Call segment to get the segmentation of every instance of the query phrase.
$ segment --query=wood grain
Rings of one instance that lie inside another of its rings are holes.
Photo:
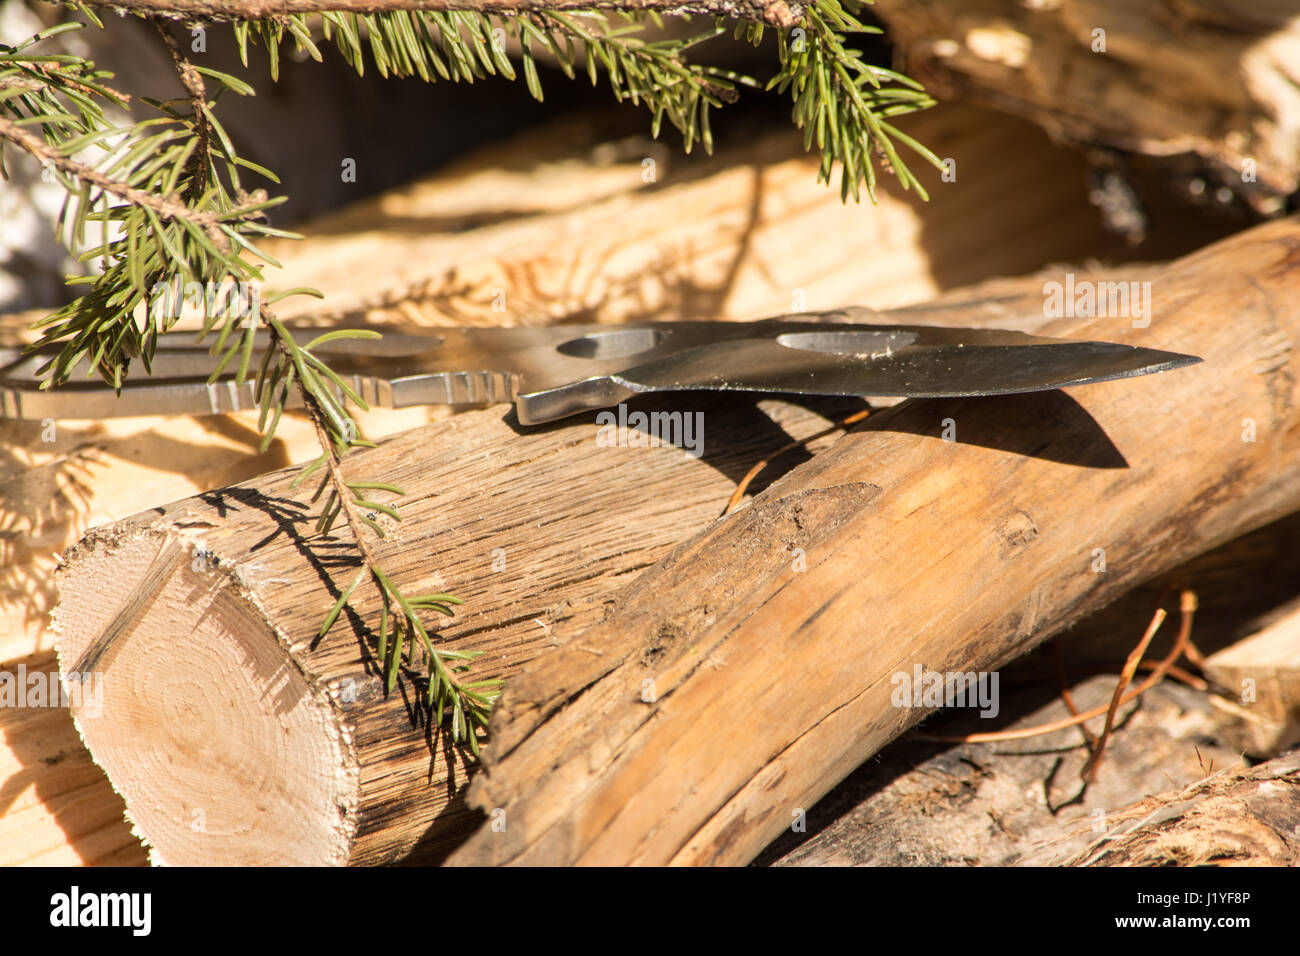
[[[1285,608],[1256,633],[1209,656],[1204,665],[1205,673],[1223,692],[1213,700],[1220,714],[1226,737],[1245,753],[1257,758],[1273,757],[1300,744],[1300,600]]]
[[[1152,275],[1155,319],[1145,328],[1123,329],[1128,319],[1072,320],[1050,327],[1075,336],[1175,347],[1206,357],[1205,364],[1167,375],[1097,385],[1065,395],[903,404],[873,419],[760,495],[751,506],[680,547],[623,592],[609,617],[513,679],[493,720],[493,745],[470,798],[477,807],[504,813],[505,829],[483,828],[452,857],[458,863],[742,863],[787,825],[793,809],[807,806],[929,709],[891,705],[891,676],[918,666],[937,671],[990,671],[1146,578],[1300,507],[1300,418],[1290,357],[1300,336],[1298,224],[1290,220],[1243,233]],[[938,438],[945,418],[957,424],[956,442]],[[1245,418],[1257,421],[1258,441],[1242,441]],[[1108,554],[1105,572],[1090,571],[1096,547]],[[791,560],[797,547],[807,556],[804,572]]]

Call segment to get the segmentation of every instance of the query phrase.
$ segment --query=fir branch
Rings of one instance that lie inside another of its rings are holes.
[[[899,139],[940,170],[943,162],[929,150],[885,120],[889,117],[928,108],[935,103],[919,83],[890,69],[863,63],[860,53],[847,47],[845,33],[882,33],[880,29],[862,23],[856,16],[864,4],[858,0],[824,0],[806,9],[806,27],[792,33],[778,32],[778,48],[782,69],[767,85],[781,93],[789,89],[794,99],[793,120],[804,132],[804,149],[810,149],[814,138],[822,155],[818,181],[829,182],[835,161],[841,165],[841,198],[859,200],[859,186],[864,183],[873,202],[877,200],[875,158],[896,175],[903,189],[914,189],[926,200],[927,192],[897,152],[892,140]],[[749,27],[750,40],[757,45],[764,31],[760,24]]]
[[[452,671],[463,672],[479,654],[435,648],[417,610],[422,606],[450,615],[450,605],[462,603],[456,596],[441,594],[408,599],[383,571],[366,533],[367,525],[382,537],[382,528],[361,514],[361,507],[381,508],[397,519],[396,511],[365,499],[361,492],[378,487],[400,494],[401,490],[385,483],[349,482],[343,474],[342,456],[356,440],[348,441],[351,430],[345,425],[343,435],[330,426],[335,416],[324,408],[322,391],[307,384],[310,380],[303,359],[310,351],[296,346],[289,331],[266,309],[262,318],[272,330],[274,346],[284,364],[298,370],[293,381],[310,416],[323,452],[322,458],[300,474],[294,485],[324,464],[332,491],[325,505],[318,528],[327,534],[334,519],[341,514],[361,555],[363,568],[323,622],[317,637],[324,637],[363,579],[368,575],[383,601],[383,630],[377,646],[381,668],[386,676],[386,693],[394,689],[403,642],[387,640],[391,601],[402,609],[401,626],[408,635],[419,636],[427,668],[426,704],[433,712],[432,727],[441,727],[449,708],[453,743],[466,742],[474,754],[478,754],[480,733],[484,733],[500,681],[461,682]],[[408,668],[412,663],[413,641],[406,640]],[[448,660],[465,663],[448,665]]]
[[[349,483],[343,473],[342,458],[350,448],[366,443],[345,404],[345,397],[365,411],[369,406],[336,374],[310,351],[313,346],[341,338],[378,338],[380,334],[359,330],[341,330],[316,337],[305,349],[296,343],[291,333],[260,300],[256,310],[271,339],[254,394],[260,409],[259,427],[263,432],[263,450],[269,445],[284,409],[290,384],[296,388],[315,430],[326,463],[325,482],[333,487],[317,526],[320,533],[328,534],[337,515],[342,515],[363,563],[362,571],[318,632],[322,638],[367,572],[386,605],[391,597],[403,608],[405,626],[420,637],[427,667],[428,694],[426,703],[438,715],[432,726],[441,727],[445,709],[450,706],[453,743],[467,742],[473,753],[478,754],[479,732],[485,728],[492,698],[484,696],[488,681],[465,687],[455,679],[445,659],[471,660],[478,655],[435,649],[415,607],[383,572],[366,533],[367,525],[382,538],[383,532],[377,522],[360,514],[362,506],[383,510],[399,521],[397,510],[366,500],[361,491],[375,483]],[[199,157],[202,169],[213,139],[214,118],[208,108],[204,80],[161,24],[157,26],[167,42],[178,74],[191,97],[198,146],[191,158]],[[452,595],[438,595],[445,600],[424,604],[449,615],[451,603],[462,603]],[[245,331],[245,338],[232,342],[225,358],[229,361],[238,349],[246,352],[250,331]],[[393,692],[396,667],[387,663],[387,692]],[[279,356],[272,371],[271,355]],[[246,366],[241,364],[240,385]]]
[[[179,45],[161,20],[154,20],[155,26],[171,56],[179,79],[190,96],[191,104],[191,115],[195,120],[195,127],[198,137],[197,147],[190,156],[189,179],[185,195],[187,201],[192,202],[202,195],[208,184],[207,159],[211,152],[212,126],[205,115],[207,102],[205,85],[201,75],[180,49]]]
[[[508,15],[551,10],[621,10],[634,13],[702,14],[758,21],[785,27],[794,26],[807,4],[782,0],[81,0],[86,6],[119,9],[142,15],[160,15],[180,19],[212,22],[269,20],[298,15],[333,11],[365,15],[415,10],[445,12],[454,11],[487,12]]]

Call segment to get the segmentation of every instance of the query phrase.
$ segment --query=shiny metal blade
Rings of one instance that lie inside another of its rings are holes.
[[[717,341],[687,342],[682,335],[672,353],[627,356],[627,368],[611,374],[539,391],[522,391],[516,398],[521,423],[541,423],[595,407],[603,407],[640,393],[683,390],[741,391],[873,397],[945,397],[982,396],[1061,388],[1165,371],[1200,362],[1199,358],[1178,353],[1102,342],[1062,340],[1009,331],[910,326],[866,326],[784,321],[760,322],[766,333],[745,335],[730,335]]]
[[[811,316],[749,323],[691,322],[622,326],[595,325],[511,328],[385,329],[381,340],[338,340],[315,350],[368,404],[395,407],[428,404],[470,405],[514,401],[522,424],[536,424],[611,405],[639,393],[696,389],[830,395],[930,397],[1002,394],[1070,386],[1167,370],[1200,361],[1192,356],[1107,343],[1066,341],[1007,331],[835,323]],[[211,414],[254,408],[251,383],[237,384],[232,372],[211,383],[206,381],[215,363],[207,348],[173,333],[161,341],[148,377],[137,367],[118,396],[105,382],[79,376],[53,390],[41,390],[37,371],[51,352],[0,357],[0,417],[61,419],[160,414]],[[254,369],[269,341],[261,333],[254,349]],[[300,330],[303,344],[316,331]]]

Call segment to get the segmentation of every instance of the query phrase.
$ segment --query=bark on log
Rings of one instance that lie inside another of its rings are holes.
[[[761,862],[782,866],[1003,866],[1020,864],[1027,855],[1041,862],[1042,846],[1051,844],[1051,858],[1059,860],[1088,848],[1115,810],[1169,790],[1175,794],[1217,770],[1245,767],[1239,753],[1209,740],[1216,727],[1206,694],[1168,682],[1151,689],[1137,702],[1122,706],[1096,780],[1085,787],[1080,776],[1090,751],[1078,726],[1020,740],[952,745],[928,741],[909,734],[860,767],[826,799],[808,809],[803,833],[787,832],[760,856]],[[921,727],[921,734],[949,735],[1034,728],[1070,717],[1053,680],[1028,681],[1023,659],[1001,671],[1001,697],[1008,702],[1047,700],[1043,706],[1026,708],[1024,714],[1002,712],[997,723],[959,712],[947,713]],[[1117,682],[1116,674],[1097,675],[1073,686],[1071,694],[1079,710],[1108,705]],[[1147,621],[1136,617],[1126,630],[1133,644]],[[1103,721],[1099,718],[1087,722],[1095,735]]]
[[[1056,862],[1087,848],[1116,809],[1165,793],[1175,794],[1216,771],[1244,766],[1241,749],[1226,737],[1215,694],[1166,680],[1120,710],[1097,780],[1083,790],[1080,772],[1090,753],[1079,727],[1015,741],[950,745],[925,738],[1037,727],[1069,716],[1059,689],[1069,686],[1078,710],[1109,703],[1120,667],[1161,602],[1173,611],[1179,589],[1193,588],[1199,603],[1191,638],[1205,655],[1245,640],[1277,620],[1278,610],[1300,595],[1300,512],[1228,543],[1148,582],[1000,671],[999,689],[1006,706],[992,722],[957,710],[938,715],[872,757],[807,812],[804,830],[783,832],[754,862],[773,865],[965,865],[988,866]],[[1147,657],[1164,659],[1177,631],[1175,618],[1158,633]],[[1095,718],[1087,726],[1099,734],[1104,720]]]
[[[484,827],[451,858],[457,863],[743,863],[856,766],[928,710],[891,704],[891,676],[921,668],[939,672],[992,670],[1144,578],[1300,507],[1300,416],[1290,353],[1300,339],[1300,229],[1291,221],[1253,230],[1181,261],[1153,278],[1153,316],[1148,328],[1125,330],[1126,318],[1057,322],[1055,332],[1179,348],[1205,357],[1205,364],[1172,375],[1099,385],[1065,394],[900,405],[869,421],[760,495],[751,506],[688,542],[626,588],[608,618],[513,678],[494,717],[486,769],[471,785],[471,801],[506,826]],[[957,442],[939,440],[945,418],[956,422]],[[1242,441],[1246,417],[1259,426],[1257,442]],[[1105,548],[1106,571],[1093,574],[1097,548]]]
[[[1110,832],[1094,841],[1087,849],[1061,860],[1052,858],[1049,847],[1029,862],[1034,865],[1057,863],[1075,866],[1294,866],[1300,863],[1300,753],[1291,753],[1245,771],[1219,773],[1177,794],[1163,795],[1141,802],[1109,817]]]

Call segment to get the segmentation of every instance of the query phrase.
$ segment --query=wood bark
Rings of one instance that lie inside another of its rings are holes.
[[[1239,752],[1211,741],[1216,723],[1204,694],[1166,682],[1121,709],[1096,780],[1085,788],[1080,775],[1090,753],[1078,726],[1030,738],[992,743],[946,745],[908,735],[865,763],[824,800],[807,810],[801,833],[789,830],[760,856],[760,862],[783,866],[1005,866],[1050,858],[1057,861],[1085,850],[1119,809],[1164,791],[1178,792],[1218,770],[1245,767]],[[1001,671],[1001,689],[1007,701],[1047,700],[1018,714],[1002,714],[996,730],[1022,730],[1070,717],[1053,681],[1035,681],[1019,660]],[[1117,682],[1115,674],[1093,676],[1070,688],[1079,710],[1107,705]],[[919,734],[953,736],[984,731],[988,722],[956,711],[926,722]],[[1126,630],[1130,638],[1146,624],[1137,616]],[[1088,721],[1093,734],[1101,731],[1102,719]]]
[[[1173,375],[1102,384],[1066,395],[903,404],[873,419],[760,495],[751,506],[693,539],[627,587],[606,619],[514,677],[494,717],[486,769],[472,784],[471,802],[505,821],[504,828],[484,827],[451,858],[458,863],[741,863],[852,769],[928,711],[891,703],[892,677],[898,673],[990,671],[1147,577],[1300,506],[1300,418],[1289,356],[1300,335],[1298,225],[1289,220],[1222,242],[1153,276],[1154,321],[1126,333],[1117,319],[1068,320],[1053,329],[1076,336],[1175,346],[1207,358],[1204,364]],[[1258,442],[1243,441],[1246,417],[1265,429]],[[957,426],[956,442],[939,438],[946,418]],[[1105,551],[1106,571],[1091,571],[1099,547]]]
[[[1228,543],[1150,581],[1001,670],[1000,690],[1009,705],[994,722],[956,710],[937,715],[866,761],[826,797],[807,810],[802,831],[787,830],[758,856],[756,864],[784,866],[855,865],[985,866],[1057,863],[1088,848],[1119,809],[1165,793],[1176,794],[1217,771],[1245,766],[1241,750],[1218,711],[1219,694],[1166,680],[1120,711],[1096,780],[1085,789],[1080,774],[1090,751],[1078,726],[1030,738],[992,743],[946,744],[929,738],[1038,727],[1069,716],[1060,691],[1068,687],[1078,710],[1109,703],[1120,668],[1160,604],[1175,612],[1179,589],[1192,588],[1200,601],[1191,635],[1196,647],[1213,661],[1218,651],[1246,641],[1278,619],[1278,610],[1300,593],[1299,512]],[[1157,635],[1148,657],[1164,658],[1179,624],[1176,614]],[[1087,721],[1094,734],[1101,732],[1101,718]]]
[[[1245,771],[1225,771],[1175,794],[1165,794],[1138,803],[1110,817],[1109,831],[1082,851],[1059,861],[1041,857],[1036,863],[1053,862],[1076,866],[1294,866],[1300,863],[1300,753],[1291,753]]]

